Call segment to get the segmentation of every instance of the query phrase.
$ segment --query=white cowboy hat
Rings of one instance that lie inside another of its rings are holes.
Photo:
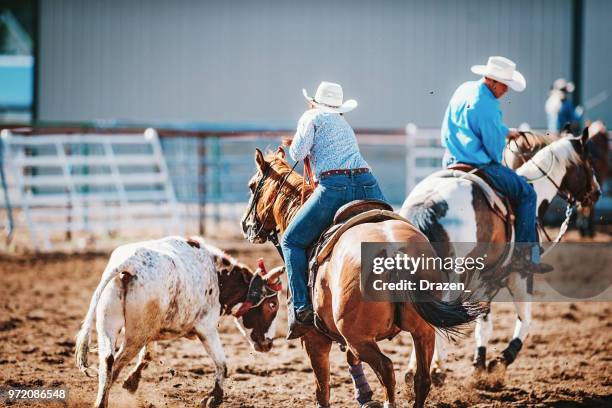
[[[569,81],[569,82],[564,78],[559,78],[554,81],[554,82],[551,89],[556,90],[563,91],[568,93],[572,93],[575,89],[575,86],[573,82]]]
[[[343,92],[342,88],[339,84],[323,81],[318,87],[314,98],[309,96],[305,88],[302,92],[305,98],[319,109],[327,112],[338,113],[346,113],[353,110],[358,106],[357,101],[353,100],[353,99],[343,102]]]
[[[498,56],[493,56],[488,59],[487,65],[475,65],[471,67],[471,71],[476,74],[484,76],[505,84],[517,92],[522,92],[526,87],[526,81],[524,77],[520,72],[516,71],[516,64],[512,61],[504,57]]]

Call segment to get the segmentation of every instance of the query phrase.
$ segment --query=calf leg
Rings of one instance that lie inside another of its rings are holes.
[[[223,388],[224,381],[227,376],[227,371],[226,358],[219,336],[217,329],[218,319],[210,319],[214,312],[212,310],[195,328],[198,337],[202,343],[207,353],[214,362],[216,372],[214,389],[201,401],[201,406],[210,407],[215,407],[222,403],[224,393]]]
[[[317,408],[323,408],[329,407],[330,393],[330,368],[329,355],[332,343],[331,340],[317,331],[312,330],[302,337],[302,341],[308,354],[315,377],[316,385],[316,390]]]
[[[136,366],[130,373],[128,377],[124,382],[122,386],[131,393],[134,393],[138,388],[142,370],[146,368],[148,364],[152,359],[154,343],[149,343],[140,350],[138,361]]]

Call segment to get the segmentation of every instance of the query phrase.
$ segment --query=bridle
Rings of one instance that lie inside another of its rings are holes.
[[[530,163],[537,168],[537,170],[542,174],[532,179],[528,179],[527,182],[531,184],[536,181],[543,179],[547,179],[555,188],[558,196],[559,196],[573,206],[578,200],[569,193],[564,192],[560,185],[551,177],[551,173],[554,167],[555,163],[559,161],[558,159],[552,150],[550,152],[551,157],[550,164],[545,171],[539,164],[525,156],[525,153],[518,144],[515,138],[508,143],[508,151],[523,160],[523,163]],[[520,131],[519,134],[524,140],[528,148],[530,152],[534,146],[532,145],[527,137],[527,132]],[[594,189],[590,188],[589,178],[586,177],[588,185],[587,191],[589,192],[585,198],[591,197],[594,193]],[[517,150],[513,150],[510,142],[514,142]],[[507,164],[504,157],[504,164],[507,165]]]
[[[268,240],[273,243],[284,262],[284,258],[278,237],[279,231],[276,227],[269,231],[265,231],[264,227],[269,218],[270,212],[282,190],[283,187],[299,162],[297,160],[289,171],[282,179],[271,203],[267,206],[264,217],[261,221],[258,218],[256,208],[265,182],[270,176],[272,165],[272,163],[268,164],[256,186],[251,198],[251,202],[248,210],[244,218],[246,220],[252,217],[253,221],[253,225],[249,227],[247,239],[251,242],[258,237],[266,238]],[[257,227],[256,232],[252,229]],[[265,236],[261,234],[265,232]]]
[[[546,231],[538,216],[536,224],[552,245],[540,256],[544,257],[562,238],[567,231],[573,210],[574,205],[578,202],[584,201],[591,198],[595,193],[595,189],[591,188],[591,184],[589,181],[589,177],[585,177],[588,191],[583,200],[579,201],[569,192],[565,192],[562,188],[550,175],[554,167],[555,162],[560,162],[552,150],[550,152],[551,156],[550,165],[546,171],[538,163],[533,160],[527,160],[523,153],[520,149],[515,139],[514,141],[518,149],[518,154],[522,160],[526,163],[531,163],[542,175],[526,181],[531,184],[542,179],[546,179],[556,188],[556,194],[567,202],[567,206],[565,212],[565,218],[560,227],[557,237],[553,240]],[[531,146],[523,131],[519,133],[523,136],[531,151]],[[517,153],[509,146],[509,151],[516,155]]]

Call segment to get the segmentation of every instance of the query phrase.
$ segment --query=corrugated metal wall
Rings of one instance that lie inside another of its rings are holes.
[[[594,119],[601,119],[605,121],[609,129],[612,128],[612,1],[606,0],[586,0],[584,14],[583,72],[582,79],[583,88],[581,93],[582,101],[588,103],[599,103],[587,112],[587,117]],[[608,95],[607,99],[603,100],[604,94]]]
[[[471,64],[485,62],[488,55],[501,54],[516,60],[529,85],[523,94],[512,93],[503,103],[509,126],[525,121],[536,127],[545,126],[543,106],[550,83],[558,76],[570,76],[571,0],[503,0],[323,1],[250,1],[58,0],[41,2],[38,111],[40,120],[66,120],[123,119],[137,121],[182,121],[293,126],[305,106],[300,91],[303,86],[313,90],[321,79],[342,82],[347,96],[359,99],[360,107],[348,117],[353,125],[364,128],[401,128],[410,120],[422,126],[439,126],[447,101],[457,84],[475,77],[468,71]]]

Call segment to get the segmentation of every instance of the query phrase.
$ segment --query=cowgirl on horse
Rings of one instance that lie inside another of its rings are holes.
[[[357,107],[357,102],[351,99],[343,102],[343,89],[338,83],[321,82],[314,97],[310,97],[303,88],[303,94],[307,101],[309,108],[299,120],[293,139],[284,139],[283,144],[289,147],[289,154],[294,161],[307,160],[311,163],[314,171],[314,181],[318,183],[313,193],[304,204],[291,222],[284,234],[281,245],[286,264],[292,298],[293,311],[289,311],[290,325],[287,339],[301,338],[313,325],[313,309],[309,298],[307,285],[308,267],[307,249],[317,240],[322,232],[330,225],[337,210],[345,204],[358,199],[385,199],[368,164],[362,156],[353,130],[343,116]]]

